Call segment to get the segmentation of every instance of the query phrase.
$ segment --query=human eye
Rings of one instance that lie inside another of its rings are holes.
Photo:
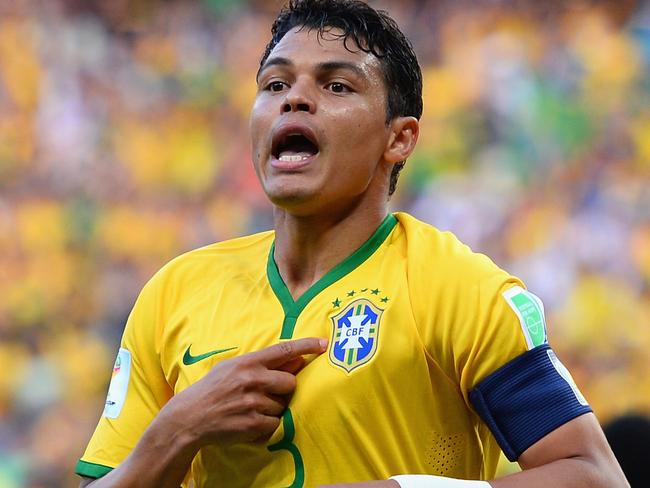
[[[275,80],[268,82],[265,86],[265,90],[267,90],[271,92],[279,92],[283,91],[286,87],[288,87],[287,83],[281,81]]]
[[[352,90],[348,85],[342,82],[334,81],[336,82],[331,82],[327,84],[325,88],[330,91],[334,93],[342,93],[351,92]]]

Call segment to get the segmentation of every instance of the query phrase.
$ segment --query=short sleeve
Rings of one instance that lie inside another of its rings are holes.
[[[494,371],[527,350],[527,344],[517,316],[503,295],[515,287],[523,289],[524,285],[520,280],[501,269],[485,255],[473,252],[449,233],[427,232],[422,230],[411,238],[411,242],[427,242],[425,256],[419,248],[408,270],[410,291],[416,324],[425,349],[431,358],[451,381],[457,384],[467,406],[471,408],[469,396],[475,385]]]
[[[468,391],[471,404],[487,425],[509,460],[514,461],[530,446],[560,426],[578,416],[592,411],[587,402],[579,391],[567,369],[561,363],[548,344],[543,302],[536,296],[508,278],[501,283],[485,282],[485,287],[479,295],[478,309],[485,319],[477,334],[470,334],[475,340],[467,339],[468,349],[467,358],[462,367],[461,386],[465,395]]]
[[[76,467],[76,473],[82,476],[97,478],[103,476],[116,467],[129,455],[148,426],[163,406],[172,397],[172,391],[165,378],[160,362],[161,316],[161,300],[158,280],[155,276],[142,290],[128,318],[114,366],[104,411],[85,451]]]
[[[463,395],[467,398],[476,385],[489,375],[510,361],[528,350],[527,340],[519,318],[506,297],[513,290],[524,290],[522,282],[504,272],[499,272],[477,283],[477,290],[474,297],[476,314],[470,323],[455,325],[454,360]],[[541,327],[545,330],[543,323]]]
[[[493,453],[497,443],[510,460],[517,459],[525,450],[550,432],[577,416],[592,411],[567,370],[549,346],[543,302],[526,288],[521,281],[500,268],[485,255],[473,252],[452,234],[421,226],[416,227],[407,219],[407,224],[412,227],[409,236],[409,245],[414,257],[408,266],[409,288],[416,326],[429,360],[457,387],[468,413],[479,428],[484,453]],[[483,435],[488,428],[493,439]]]

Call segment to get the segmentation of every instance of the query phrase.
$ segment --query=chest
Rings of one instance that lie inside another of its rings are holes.
[[[194,296],[171,317],[165,327],[163,367],[168,382],[177,393],[200,379],[219,362],[270,346],[281,341],[306,337],[323,337],[329,340],[328,350],[319,357],[306,357],[307,364],[298,376],[305,390],[327,391],[330,387],[342,390],[358,391],[360,395],[374,384],[398,379],[406,366],[412,371],[418,357],[425,366],[423,349],[419,339],[405,280],[398,275],[378,276],[364,274],[360,276],[350,276],[310,294],[307,300],[283,301],[268,282],[248,285],[240,282],[227,283]]]

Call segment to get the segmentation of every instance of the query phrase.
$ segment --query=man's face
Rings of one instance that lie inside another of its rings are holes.
[[[386,196],[391,165],[382,160],[391,131],[386,125],[386,91],[379,61],[374,55],[358,50],[348,51],[341,40],[326,32],[321,38],[315,30],[295,29],[286,34],[270,54],[259,74],[257,95],[251,114],[252,149],[254,165],[265,192],[274,204],[298,215],[308,215],[324,210],[343,210],[355,205],[365,193],[372,189],[378,192],[378,184]],[[353,48],[354,41],[347,43]]]

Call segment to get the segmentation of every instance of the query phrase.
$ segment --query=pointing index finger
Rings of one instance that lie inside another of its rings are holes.
[[[250,354],[257,360],[272,370],[279,367],[290,361],[307,354],[321,354],[326,350],[328,342],[325,338],[303,338],[279,343]]]

